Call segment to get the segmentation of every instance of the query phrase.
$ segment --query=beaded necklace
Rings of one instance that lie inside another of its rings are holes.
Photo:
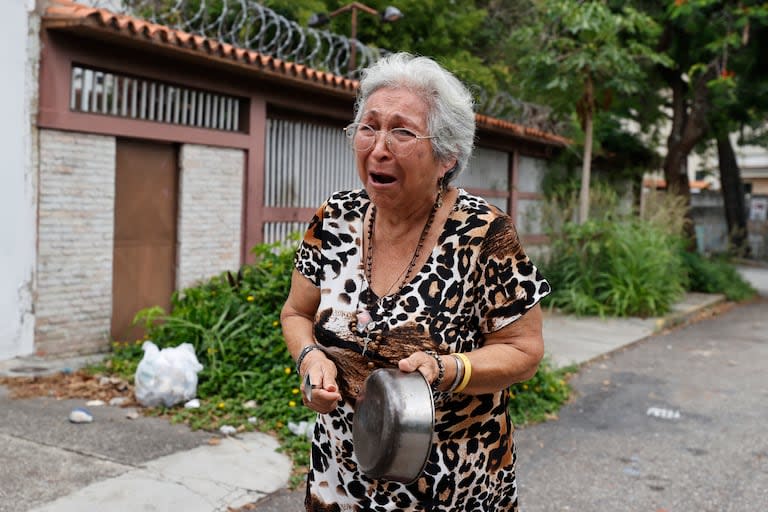
[[[375,303],[387,312],[394,306],[395,301],[408,281],[420,255],[425,241],[435,217],[436,213],[442,202],[442,193],[438,193],[437,199],[431,208],[430,213],[420,235],[417,245],[396,291],[391,296],[387,295],[398,282],[399,276],[388,289]],[[360,334],[364,332],[372,320],[370,312],[374,306],[372,286],[373,252],[373,240],[375,227],[376,207],[372,205],[368,228],[368,238],[366,259],[364,272],[369,288],[367,294],[368,300],[365,304],[367,309],[361,309],[358,297],[358,311],[356,317],[355,327]],[[370,341],[370,335],[366,332],[363,349],[361,355],[365,355]]]

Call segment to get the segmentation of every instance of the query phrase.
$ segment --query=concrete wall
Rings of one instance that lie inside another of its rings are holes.
[[[220,273],[225,270],[236,270],[240,267],[241,234],[245,154],[242,150],[226,149],[187,144],[182,147],[179,160],[181,169],[179,199],[177,288],[182,289],[191,286],[200,280]]]
[[[34,124],[37,108],[37,74],[39,58],[39,18],[36,14],[34,0],[15,0],[3,4],[3,15],[0,19],[0,66],[3,70],[3,78],[0,83],[0,152],[3,156],[3,171],[0,176],[0,239],[2,246],[0,253],[0,359],[29,354],[34,350],[33,336],[34,320],[33,295],[35,262],[36,204],[36,136]]]
[[[542,182],[548,170],[549,164],[546,160],[524,156],[519,156],[519,170],[517,184],[518,190],[523,193],[542,193]],[[541,205],[542,201],[538,199],[520,199],[518,203],[517,227],[521,238],[524,238],[526,234],[541,234],[544,230],[544,223],[542,219]]]
[[[35,343],[37,351],[47,354],[92,353],[108,347],[112,308],[112,267],[114,236],[115,162],[116,141],[114,137],[50,130],[40,130],[40,175],[38,276],[37,281]]]

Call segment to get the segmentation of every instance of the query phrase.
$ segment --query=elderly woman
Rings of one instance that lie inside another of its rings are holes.
[[[382,59],[364,72],[360,85],[354,122],[344,129],[356,156],[356,167],[364,189],[334,193],[316,213],[297,252],[290,294],[280,315],[286,342],[303,380],[306,376],[315,388],[303,404],[319,413],[314,433],[306,501],[307,511],[360,510],[514,511],[518,507],[513,429],[508,412],[508,386],[532,378],[543,355],[542,316],[538,301],[549,293],[549,286],[523,251],[510,217],[480,198],[449,185],[466,166],[472,151],[475,127],[471,95],[453,75],[430,59],[401,53]],[[432,387],[435,403],[435,433],[428,461],[420,478],[409,484],[369,478],[359,469],[351,438],[355,402],[367,376],[376,368],[396,368],[404,372],[421,372]]]

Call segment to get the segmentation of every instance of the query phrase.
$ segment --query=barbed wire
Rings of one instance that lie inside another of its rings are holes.
[[[210,38],[242,48],[350,78],[357,78],[362,70],[391,52],[385,49],[369,46],[345,36],[321,29],[303,26],[252,0],[90,0],[90,5],[107,9],[118,14],[125,14],[185,32]],[[489,95],[482,87],[474,86],[477,107],[477,111],[490,116],[551,132],[558,132],[558,126],[553,122],[550,109],[522,101],[505,92]],[[351,67],[351,50],[354,43],[356,50],[355,64]]]

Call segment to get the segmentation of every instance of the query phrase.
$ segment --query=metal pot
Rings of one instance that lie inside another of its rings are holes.
[[[377,369],[367,378],[356,402],[353,424],[353,444],[360,468],[369,478],[393,480],[410,484],[419,477],[425,466],[431,449],[435,414],[432,392],[429,384],[420,372],[405,373],[395,369]]]

